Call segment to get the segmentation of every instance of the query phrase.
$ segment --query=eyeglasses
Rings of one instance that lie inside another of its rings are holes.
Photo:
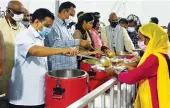
[[[112,20],[112,22],[118,22],[118,20]]]
[[[52,28],[52,25],[44,24],[41,22],[41,24],[43,27]]]
[[[14,14],[15,14],[19,15],[24,13],[25,12],[21,12],[20,10],[20,12],[10,8],[7,9],[9,10]]]

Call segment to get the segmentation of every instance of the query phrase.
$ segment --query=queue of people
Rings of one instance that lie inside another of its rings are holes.
[[[168,56],[169,42],[169,28],[167,34],[158,24],[159,20],[157,18],[153,17],[149,23],[140,27],[134,19],[128,20],[124,18],[118,20],[117,14],[113,12],[110,14],[108,20],[110,24],[101,28],[100,13],[96,12],[79,12],[77,15],[77,24],[66,23],[70,16],[75,16],[76,5],[70,2],[63,2],[59,7],[57,16],[55,15],[47,9],[43,8],[38,9],[30,16],[29,12],[20,1],[9,1],[7,8],[7,13],[5,17],[0,20],[0,94],[6,93],[6,97],[0,98],[0,108],[45,108],[44,91],[44,85],[45,81],[44,77],[47,72],[50,71],[62,69],[77,69],[78,67],[77,54],[86,51],[92,52],[94,50],[100,50],[104,52],[127,52],[132,53],[137,47],[143,50],[140,61],[139,59],[133,64],[120,64],[127,67],[128,67],[128,72],[118,74],[114,69],[107,69],[106,72],[110,75],[116,77],[120,82],[130,84],[137,84],[139,85],[134,108],[170,108],[170,98],[169,94],[170,92],[169,77],[170,61]],[[68,30],[71,26],[75,26],[74,34]]]

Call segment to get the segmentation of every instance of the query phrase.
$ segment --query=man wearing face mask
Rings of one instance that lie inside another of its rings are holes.
[[[123,51],[133,52],[134,48],[134,46],[126,30],[127,29],[125,29],[118,24],[118,19],[116,13],[115,14],[114,12],[110,14],[109,19],[110,25],[107,26],[103,28],[102,29],[101,35],[102,39],[103,43],[104,41],[104,46],[106,46],[113,50],[116,50],[116,52],[125,52]]]
[[[133,20],[129,20],[128,22],[128,26],[127,30],[130,37],[135,47],[136,48],[140,47],[138,45],[138,33],[136,29],[137,27],[137,21],[136,21],[132,19]]]
[[[19,31],[23,30],[25,28],[23,24],[20,23],[21,20],[22,22],[23,16],[23,4],[21,2],[14,0],[16,1],[10,1],[8,4],[6,12],[6,16],[4,18],[0,19],[0,30],[2,33],[4,40],[6,52],[5,50],[6,55],[5,58],[6,61],[4,65],[4,72],[2,76],[0,76],[0,94],[6,93],[6,97],[2,98],[0,98],[0,107],[3,108],[8,108],[8,98],[9,85],[9,81],[12,69],[14,65],[14,44],[16,36],[17,35]]]
[[[74,22],[72,18],[75,16],[75,10],[76,6],[72,3],[68,1],[69,2],[64,2],[72,7],[70,7],[70,12],[69,13],[71,17],[70,18],[65,20],[67,25],[67,28],[71,34],[72,36],[75,30],[75,26],[76,22]]]
[[[24,16],[22,22],[22,23],[27,29],[29,27],[30,23],[30,15],[29,11],[25,8],[24,9]]]
[[[15,60],[14,69],[13,67],[10,83],[10,97],[9,95],[10,103],[10,107],[8,108],[44,108],[44,80],[46,72],[48,72],[47,61],[47,56],[59,54],[62,55],[64,54],[68,56],[69,55],[74,56],[78,51],[77,49],[69,48],[54,48],[44,47],[44,40],[45,36],[49,34],[51,31],[51,27],[53,23],[54,19],[54,16],[49,10],[42,8],[36,10],[33,14],[32,19],[32,23],[29,27],[29,28],[24,30],[19,33],[18,34],[16,38],[15,49]]]
[[[83,47],[87,46],[91,46],[90,45],[89,41],[85,40],[75,39],[73,39],[73,37],[68,30],[67,27],[65,20],[69,18],[71,12],[71,8],[74,6],[73,3],[69,2],[65,2],[61,4],[59,8],[59,12],[57,17],[55,19],[51,32],[47,38],[46,37],[45,43],[47,43],[46,46],[51,47],[59,48],[72,47],[81,46]],[[69,57],[64,55],[52,55],[54,56],[50,56],[48,61],[49,61],[48,65],[50,66],[49,70],[66,69],[73,69],[77,68],[77,60],[76,56],[73,57]]]

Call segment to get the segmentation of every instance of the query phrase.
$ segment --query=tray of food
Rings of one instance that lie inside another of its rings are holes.
[[[118,73],[123,71],[127,71],[127,67],[123,66],[113,66],[108,68],[111,68],[112,68],[118,72]],[[105,71],[107,68],[106,68],[101,65],[95,65],[91,67],[93,70],[98,70],[102,72],[106,72]]]
[[[118,72],[127,71],[127,67],[125,66],[113,66],[113,70],[114,69]]]

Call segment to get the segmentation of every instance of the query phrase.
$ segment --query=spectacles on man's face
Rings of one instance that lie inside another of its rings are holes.
[[[43,27],[52,28],[52,25],[47,24],[45,23],[41,23]]]
[[[118,22],[118,19],[114,20],[111,20],[111,22]]]
[[[14,14],[15,14],[19,15],[25,13],[22,11],[17,11],[13,9],[9,8],[7,9],[9,10]]]
[[[53,21],[51,24],[51,21],[41,21],[41,23],[43,27],[52,28]]]

